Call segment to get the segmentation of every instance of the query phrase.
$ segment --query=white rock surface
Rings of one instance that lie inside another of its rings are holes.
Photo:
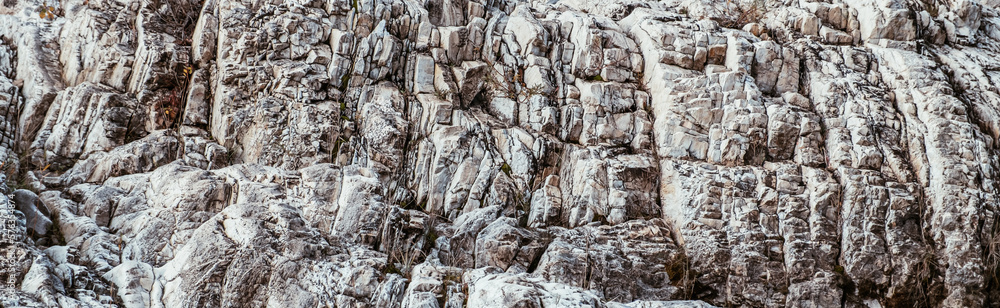
[[[1000,89],[1000,2],[993,0],[842,0],[824,1],[598,0],[511,1],[457,0],[201,1],[5,0],[0,9],[0,307],[26,307],[968,307],[1000,307]]]

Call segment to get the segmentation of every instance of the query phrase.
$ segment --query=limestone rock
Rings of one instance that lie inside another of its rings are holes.
[[[0,3],[0,276],[0,306],[27,307],[755,307],[999,307],[1000,162],[1000,13],[995,0],[869,1],[560,0],[556,1],[406,0],[257,1],[6,0]]]

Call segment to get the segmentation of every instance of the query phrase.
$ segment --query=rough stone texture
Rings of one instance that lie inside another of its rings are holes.
[[[8,0],[0,10],[0,307],[23,307],[991,307],[1000,306],[1000,89],[1000,2],[993,0],[834,0],[830,1],[600,0],[450,0],[206,1]]]

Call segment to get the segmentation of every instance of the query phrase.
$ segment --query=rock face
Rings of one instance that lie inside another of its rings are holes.
[[[1000,301],[1000,0],[677,1],[607,0],[447,0],[205,1],[5,0],[0,7],[0,281],[0,307],[20,307],[997,307]]]

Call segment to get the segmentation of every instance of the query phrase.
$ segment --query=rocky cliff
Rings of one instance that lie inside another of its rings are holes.
[[[3,0],[0,9],[0,159],[6,184],[0,202],[0,305],[9,307],[1000,307],[1000,32],[1000,0],[285,0]]]

